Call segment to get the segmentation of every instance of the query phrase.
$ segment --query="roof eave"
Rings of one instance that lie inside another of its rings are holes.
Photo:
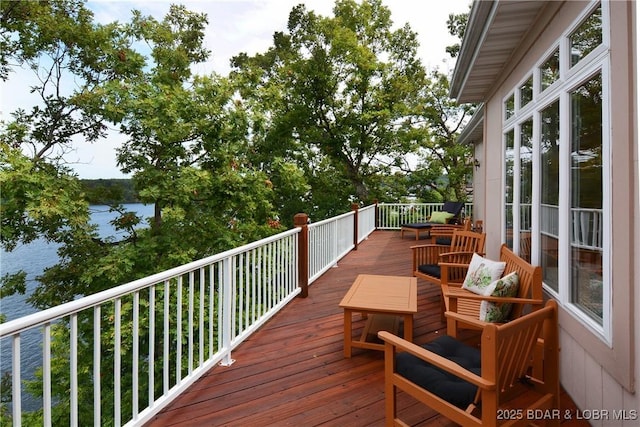
[[[497,7],[497,1],[474,1],[461,45],[461,47],[452,76],[450,88],[450,97],[459,101],[459,103],[470,71],[484,39],[487,31],[491,24]],[[472,100],[464,102],[474,102]]]

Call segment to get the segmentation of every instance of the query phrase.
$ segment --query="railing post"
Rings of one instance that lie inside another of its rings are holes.
[[[352,203],[351,206],[352,211],[354,211],[354,220],[353,241],[354,249],[352,250],[357,250],[358,248],[358,239],[359,233],[358,229],[359,225],[359,217],[358,213],[359,209],[359,205],[356,203]]]
[[[302,229],[298,235],[298,282],[301,289],[299,296],[305,298],[308,296],[309,273],[309,242],[308,219],[308,215],[303,213],[299,213],[294,216],[294,226]]]

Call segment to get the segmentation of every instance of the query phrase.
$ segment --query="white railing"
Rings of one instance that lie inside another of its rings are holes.
[[[434,211],[438,211],[442,209],[442,203],[380,203],[378,206],[378,220],[377,229],[399,229],[402,224],[426,222]],[[466,203],[462,213],[466,217],[471,216],[472,212],[472,203]]]
[[[358,243],[362,242],[370,234],[376,229],[376,205],[370,205],[358,210],[358,234],[357,239]]]
[[[0,341],[10,343],[12,358],[1,361],[4,369],[10,362],[12,381],[12,421],[15,426],[22,425],[23,378],[21,337],[38,331],[41,345],[42,400],[43,425],[61,424],[78,425],[143,425],[215,364],[227,365],[232,363],[232,351],[272,316],[301,292],[298,267],[300,250],[298,246],[300,227],[268,238],[18,319],[0,325]],[[309,283],[333,265],[354,247],[354,211],[308,226],[309,240]],[[365,239],[375,228],[375,204],[358,211],[358,241]],[[65,397],[54,391],[63,389]]]
[[[603,246],[603,222],[602,218],[603,214],[602,209],[571,208],[572,220],[572,246],[593,250],[602,250]]]
[[[602,209],[572,208],[570,221],[571,231],[571,242],[572,246],[584,249],[599,250],[603,250],[603,213]],[[541,205],[541,232],[550,236],[559,237],[559,210],[558,206],[552,205]]]
[[[354,248],[353,235],[354,237],[354,218],[355,212],[351,211],[342,215],[318,222],[309,225],[309,285],[323,274],[326,270],[336,265],[338,260]]]
[[[139,425],[146,421],[163,406],[193,383],[199,376],[217,363],[231,364],[231,351],[299,293],[297,269],[297,234],[301,230],[297,228],[269,238],[86,297],[0,325],[0,338],[12,341],[12,416],[14,425],[22,425],[21,334],[35,328],[42,328],[43,425],[52,425],[52,420],[69,419],[63,424],[78,425]],[[68,382],[69,400],[64,404],[53,404],[52,381],[54,387]],[[79,389],[93,389],[93,408],[79,403]],[[61,352],[69,358],[62,361],[57,353],[61,349],[51,346],[63,334],[70,348]],[[62,370],[57,368],[61,362],[67,366]]]

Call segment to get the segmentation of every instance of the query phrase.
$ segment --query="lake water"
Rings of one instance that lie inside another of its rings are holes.
[[[13,252],[6,252],[0,248],[0,275],[16,272],[23,269],[27,275],[27,295],[13,295],[0,299],[0,312],[5,315],[7,321],[34,313],[37,310],[26,302],[26,298],[37,286],[36,277],[43,273],[46,268],[55,265],[58,261],[57,250],[59,246],[48,242],[42,238],[28,244],[18,246]],[[21,334],[21,370],[23,379],[32,379],[35,369],[42,364],[41,332],[38,328]],[[91,205],[91,221],[98,226],[98,231],[102,239],[111,236],[119,237],[109,222],[117,217],[117,213],[109,212],[108,206]],[[1,339],[0,344],[0,373],[11,369],[10,361],[11,357],[11,344],[9,339]],[[153,216],[153,206],[140,204],[125,204],[125,208],[147,218]],[[37,409],[40,403],[34,399],[26,398],[22,403],[24,411]],[[142,225],[147,227],[147,222]]]

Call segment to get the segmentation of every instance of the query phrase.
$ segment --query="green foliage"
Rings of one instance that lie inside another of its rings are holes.
[[[467,201],[467,186],[472,170],[468,163],[468,159],[472,157],[472,146],[458,144],[457,138],[468,117],[472,115],[474,107],[470,105],[459,106],[455,101],[447,97],[449,90],[448,78],[440,72],[433,71],[429,83],[422,92],[427,107],[423,113],[430,124],[431,134],[430,138],[421,142],[420,155],[421,161],[418,168],[410,178],[411,183],[409,187],[412,193],[425,202],[448,200]]]
[[[312,188],[309,209],[319,205],[325,213],[331,209],[325,202],[344,207],[353,200],[370,201],[378,176],[387,175],[398,159],[415,149],[416,138],[424,137],[426,130],[418,125],[421,101],[417,95],[425,81],[425,72],[416,56],[418,44],[415,35],[408,26],[393,30],[390,12],[379,0],[359,2],[351,1],[336,1],[333,17],[321,17],[299,5],[290,12],[287,31],[274,34],[274,46],[265,53],[249,57],[244,53],[232,59],[236,70],[232,76],[239,85],[242,96],[252,106],[254,138],[258,161],[268,163],[272,155],[296,163],[305,173]],[[328,191],[341,198],[322,200]]]
[[[111,205],[121,203],[140,203],[135,190],[131,179],[80,179],[86,201],[91,205]]]
[[[449,14],[449,19],[448,17],[447,24],[448,30],[450,35],[455,36],[460,40],[460,42],[446,47],[446,51],[452,58],[456,58],[458,56],[466,28],[468,20],[470,13],[470,12],[459,14]],[[471,10],[472,4],[471,2],[468,9]]]

